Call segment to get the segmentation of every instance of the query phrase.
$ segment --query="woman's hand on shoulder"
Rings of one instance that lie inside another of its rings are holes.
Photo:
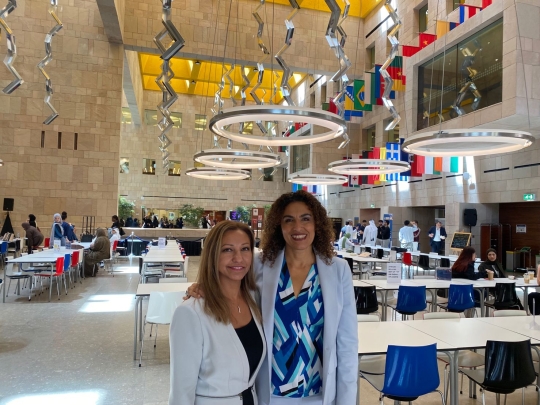
[[[197,283],[193,283],[188,289],[185,296],[184,295],[184,300],[186,300],[190,298],[191,297],[198,299],[199,298],[204,298],[204,291],[203,287],[199,284]]]

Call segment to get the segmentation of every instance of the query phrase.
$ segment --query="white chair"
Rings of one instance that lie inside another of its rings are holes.
[[[168,278],[161,278],[159,279],[159,283],[185,283],[187,282],[187,278],[183,277],[172,277]]]
[[[520,316],[527,316],[527,314],[525,310],[498,310],[493,312],[495,318],[496,317],[501,317]]]
[[[468,350],[460,350],[458,356],[458,367],[472,369],[484,366],[485,362],[484,356],[475,352]],[[445,402],[448,403],[447,399],[449,383],[448,373],[449,359],[445,353],[437,352],[437,359],[445,364],[444,373],[444,390]],[[443,319],[459,319],[460,317],[459,313],[445,312],[424,313],[424,320]],[[462,375],[460,393],[462,395],[463,378],[463,374]]]
[[[157,339],[157,328],[159,324],[164,325],[170,324],[174,313],[176,309],[183,301],[184,292],[151,292],[150,295],[147,313],[144,322],[140,353],[139,366],[140,368],[142,364],[142,357],[146,323],[147,324],[156,325],[154,348],[156,347]]]
[[[359,363],[359,372],[364,373],[362,374],[380,375],[384,376],[385,369],[386,355],[367,355],[361,357]],[[380,320],[377,315],[357,315],[357,322],[379,322]]]
[[[189,258],[190,257],[186,256],[183,263],[179,263],[176,265],[169,265],[164,268],[165,273],[165,277],[186,277],[189,262]]]

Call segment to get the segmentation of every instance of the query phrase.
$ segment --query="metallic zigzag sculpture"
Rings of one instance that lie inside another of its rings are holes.
[[[8,0],[7,4],[0,12],[0,24],[4,29],[6,33],[7,49],[7,53],[4,59],[4,63],[15,79],[2,90],[4,94],[10,94],[25,82],[13,66],[15,60],[17,55],[17,51],[15,37],[11,29],[5,20],[7,16],[15,10],[17,6],[16,0]]]
[[[163,117],[157,125],[161,132],[158,138],[161,143],[159,148],[162,154],[163,169],[165,173],[168,171],[170,163],[168,159],[170,155],[168,148],[172,143],[166,133],[173,127],[174,123],[171,118],[169,109],[179,97],[171,86],[170,81],[174,76],[171,66],[170,59],[184,47],[185,41],[171,21],[171,12],[172,0],[162,0],[162,23],[164,27],[154,38],[154,42],[161,52],[161,58],[163,62],[161,66],[161,74],[155,79],[163,94],[162,102],[157,107]],[[168,46],[162,42],[167,36],[170,41]]]
[[[331,14],[325,36],[329,45],[338,59],[340,66],[339,70],[332,76],[331,81],[339,82],[339,86],[340,90],[332,101],[336,106],[338,110],[338,114],[343,117],[345,113],[344,104],[344,97],[349,80],[346,73],[350,68],[352,64],[345,53],[343,48],[346,42],[347,36],[342,26],[343,22],[347,19],[350,6],[349,0],[345,0],[345,5],[341,20],[340,18],[341,10],[336,0],[325,0],[331,12]],[[344,148],[351,141],[346,133],[343,135],[344,141],[339,145],[338,149]],[[336,31],[340,34],[341,40],[337,38]]]
[[[50,6],[48,11],[57,24],[45,35],[45,50],[46,54],[44,58],[38,63],[37,67],[45,78],[46,95],[44,101],[51,111],[51,114],[44,120],[43,124],[48,125],[54,121],[59,115],[57,111],[51,103],[51,98],[54,92],[53,91],[52,82],[49,76],[45,70],[45,68],[53,58],[52,55],[52,39],[64,26],[57,15],[58,5],[58,0],[51,0]]]
[[[465,83],[461,88],[456,99],[451,107],[453,111],[452,117],[461,116],[466,112],[462,109],[461,105],[465,99],[468,91],[471,91],[474,97],[472,105],[473,111],[478,109],[482,98],[482,95],[474,82],[474,78],[478,75],[478,71],[472,68],[475,62],[475,57],[478,52],[482,51],[482,45],[476,39],[474,43],[477,48],[473,53],[466,47],[461,49],[464,59],[461,68],[461,73],[465,79]]]
[[[393,118],[392,122],[384,129],[387,130],[392,130],[400,122],[401,118],[389,97],[392,90],[393,80],[387,70],[387,69],[393,61],[399,50],[399,41],[396,36],[402,24],[394,9],[391,5],[391,0],[386,0],[384,5],[388,12],[394,23],[393,27],[389,32],[387,37],[392,46],[389,56],[380,69],[380,73],[383,78],[385,85],[385,89],[381,97],[383,102],[383,103],[390,112]]]
[[[291,89],[288,83],[292,74],[291,70],[285,61],[282,56],[287,50],[290,47],[294,33],[295,27],[292,20],[300,9],[300,7],[297,0],[289,0],[290,5],[294,8],[285,21],[286,29],[285,43],[275,56],[276,60],[283,70],[283,74],[280,88],[284,98],[287,102],[289,106],[296,106],[291,97]]]

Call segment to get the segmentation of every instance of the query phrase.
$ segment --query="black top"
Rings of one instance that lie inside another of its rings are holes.
[[[453,269],[452,270],[452,278],[463,278],[471,280],[477,280],[480,278],[487,278],[487,274],[485,270],[480,270],[480,268],[478,272],[475,272],[474,266],[474,262],[470,262],[466,270],[463,272],[458,272]]]
[[[381,240],[386,240],[390,239],[390,228],[388,227],[382,227],[381,232]]]
[[[243,346],[247,356],[250,370],[250,379],[257,368],[263,353],[263,342],[258,328],[252,316],[251,321],[246,325],[235,330]],[[254,400],[251,388],[249,388],[242,393],[243,401],[243,405],[254,405]]]
[[[495,262],[485,261],[481,263],[479,267],[479,271],[492,270],[494,271],[494,278],[506,278],[506,276],[502,268],[502,266],[499,262]]]

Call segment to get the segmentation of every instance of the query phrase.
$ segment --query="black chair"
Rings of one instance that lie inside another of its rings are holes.
[[[531,354],[531,347],[530,340],[515,342],[492,341],[488,340],[486,345],[485,356],[485,369],[461,370],[459,371],[478,384],[482,389],[482,403],[485,405],[485,391],[496,393],[496,404],[500,405],[500,394],[504,394],[506,404],[506,395],[512,393],[518,389],[523,389],[530,385],[535,385],[536,375]]]
[[[356,304],[357,314],[363,315],[379,311],[378,310],[379,305],[376,292],[376,286],[367,286],[365,287],[354,287],[355,293]]]
[[[499,310],[514,309],[519,310],[524,309],[518,297],[516,292],[515,283],[496,283],[495,290],[495,299],[485,302],[486,311],[486,315],[488,315],[489,308],[494,308],[492,309]]]
[[[528,306],[530,314],[534,314],[535,315],[540,314],[540,293],[536,292],[534,292],[529,294],[527,299],[528,301]]]
[[[450,259],[445,258],[441,258],[440,261],[440,267],[450,268],[451,266]]]
[[[425,255],[420,255],[419,258],[417,267],[420,268],[425,271],[428,270],[428,271],[431,270],[429,262],[429,256]]]

